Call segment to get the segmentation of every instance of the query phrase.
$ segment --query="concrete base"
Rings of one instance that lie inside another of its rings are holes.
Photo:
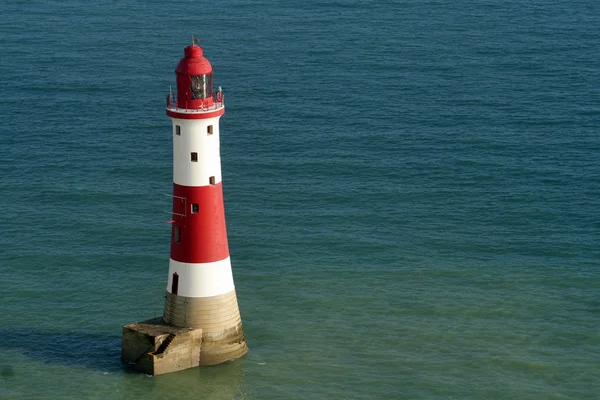
[[[237,301],[235,290],[221,295],[209,297],[186,297],[173,294],[167,291],[165,298],[165,311],[163,317],[165,321],[174,326],[202,329],[202,345],[200,361],[200,365],[215,365],[243,357],[248,351]]]
[[[135,368],[149,375],[158,375],[199,366],[202,342],[202,329],[186,328],[169,326],[161,317],[124,326],[122,340],[122,360]]]

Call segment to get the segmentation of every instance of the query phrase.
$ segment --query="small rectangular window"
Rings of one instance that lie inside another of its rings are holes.
[[[192,210],[190,211],[194,214],[197,214],[199,211],[199,205],[195,203],[194,203],[190,206],[192,206]]]
[[[210,186],[211,185],[215,185],[216,179],[215,181],[215,176],[211,176],[209,179]]]
[[[191,161],[193,162],[197,162],[198,160],[198,153],[196,152],[192,152],[191,155]]]
[[[213,133],[213,125],[209,125],[207,128],[207,133],[208,135],[212,135]]]
[[[176,125],[175,128],[175,134],[177,135],[181,135],[181,127],[178,125]]]
[[[178,286],[179,276],[175,271],[172,276],[172,283],[171,292],[173,295],[177,295],[178,293]]]
[[[181,239],[180,234],[180,227],[176,226],[174,228],[174,240],[176,243],[180,243]]]

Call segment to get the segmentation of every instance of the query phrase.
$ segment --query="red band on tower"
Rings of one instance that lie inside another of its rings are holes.
[[[220,182],[214,185],[195,187],[190,187],[173,184],[173,229],[171,245],[171,258],[176,261],[191,263],[203,263],[219,261],[228,257],[229,253],[225,219],[222,186]]]

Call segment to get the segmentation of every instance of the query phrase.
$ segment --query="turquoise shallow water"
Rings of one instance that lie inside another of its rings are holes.
[[[187,399],[438,399],[587,399],[600,394],[600,138],[600,70],[600,9],[596,2],[488,1],[429,1],[227,2],[216,3],[106,2],[13,2],[0,5],[1,147],[0,314],[0,399]],[[241,361],[152,378],[126,370],[119,362],[121,326],[161,314],[169,258],[169,193],[172,187],[170,122],[164,113],[164,97],[175,81],[173,71],[193,35],[199,36],[226,96],[227,112],[221,120],[223,176],[230,247],[237,291],[250,353]]]

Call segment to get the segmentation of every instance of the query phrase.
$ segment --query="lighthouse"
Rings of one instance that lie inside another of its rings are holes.
[[[172,120],[173,162],[173,178],[170,256],[163,317],[125,326],[123,330],[122,359],[143,371],[153,375],[180,370],[200,365],[212,365],[239,358],[248,353],[234,284],[226,230],[221,169],[219,120],[225,111],[222,89],[214,90],[212,65],[204,56],[202,47],[192,44],[184,49],[184,56],[176,67],[176,93],[169,92],[166,103],[166,113]]]
[[[247,352],[232,274],[225,220],[221,172],[219,119],[225,112],[222,90],[213,91],[213,70],[209,61],[204,57],[202,48],[193,44],[184,49],[185,56],[179,63],[176,70],[177,87],[176,102],[169,96],[166,113],[172,119],[173,153],[173,210],[170,261],[164,313],[164,320],[172,326],[199,328],[203,329],[203,341],[200,364],[216,364],[239,357]]]

